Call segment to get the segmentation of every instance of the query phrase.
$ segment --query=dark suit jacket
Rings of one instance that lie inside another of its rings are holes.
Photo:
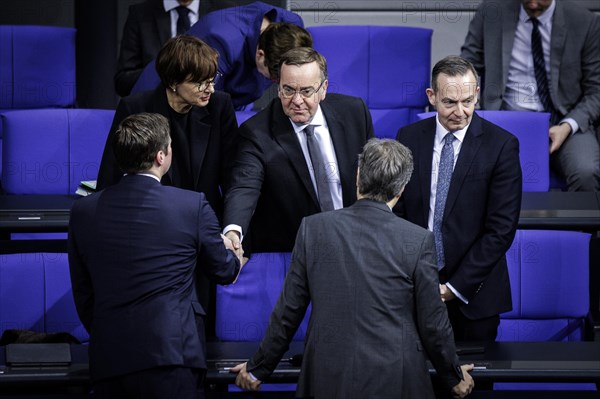
[[[444,304],[440,300],[433,234],[394,215],[386,204],[369,200],[360,200],[350,207],[307,217],[299,228],[291,264],[282,292],[271,315],[268,329],[258,351],[248,362],[248,369],[261,381],[273,371],[301,322],[308,304],[312,301],[312,311],[305,342],[305,348],[297,394],[302,397],[351,399],[376,398],[434,398],[426,362],[427,356],[433,362],[443,383],[449,389],[460,381],[460,375],[453,336]]]
[[[447,197],[442,225],[447,281],[470,301],[468,306],[458,299],[461,310],[469,319],[480,319],[511,310],[512,306],[507,264],[505,254],[512,243],[517,227],[521,204],[522,178],[519,160],[519,144],[517,138],[506,131],[474,114],[463,143],[455,166]],[[433,148],[437,120],[433,117],[401,128],[396,138],[412,151],[415,167],[413,175],[396,207],[402,217],[427,229],[429,209]]]
[[[263,16],[268,15],[272,22],[288,22],[303,27],[303,22],[300,16],[284,9],[260,2],[254,2],[250,4],[209,13],[192,26],[187,33],[201,39],[219,52],[218,68],[224,77],[217,82],[216,89],[224,91],[230,94],[235,108],[238,109],[257,100],[272,83],[272,82],[257,71],[255,59]],[[144,70],[132,91],[134,93],[145,90],[153,89],[160,81],[153,61]]]
[[[90,370],[94,381],[154,367],[170,365],[199,368],[206,368],[203,317],[204,311],[196,299],[193,274],[202,272],[216,283],[225,284],[233,282],[239,270],[239,262],[231,251],[226,250],[220,237],[220,227],[214,214],[203,194],[164,186],[149,177],[129,174],[118,183],[99,193],[77,200],[72,207],[69,225],[69,260],[74,299],[79,317],[90,334]]]
[[[251,252],[288,252],[292,250],[296,233],[303,217],[320,212],[317,196],[311,181],[308,166],[290,120],[283,112],[281,101],[277,98],[272,101],[269,106],[242,124],[240,128],[240,141],[232,175],[232,186],[226,195],[223,225],[236,224],[241,226],[244,234],[249,233]],[[320,104],[329,128],[335,151],[340,174],[344,206],[350,206],[356,199],[356,179],[357,157],[368,139],[374,137],[374,132],[370,112],[360,98],[328,93],[325,100]]]
[[[173,164],[180,157],[189,155],[193,181],[193,186],[188,188],[204,193],[219,218],[222,212],[222,200],[221,187],[226,188],[229,174],[229,167],[236,143],[238,130],[235,114],[228,94],[221,92],[214,92],[207,107],[193,107],[191,111],[191,126],[187,126],[192,133],[191,138],[191,148],[185,148],[181,146],[186,139],[178,136],[179,132],[172,129],[171,133],[173,152]],[[105,147],[99,171],[97,186],[99,190],[118,182],[123,174],[118,167],[112,150],[111,143],[119,123],[129,115],[141,112],[159,113],[169,118],[170,106],[168,105],[164,87],[161,86],[153,91],[141,93],[121,99],[117,109]],[[162,179],[162,184],[180,187],[180,179],[175,168],[171,169]]]
[[[574,118],[583,133],[600,120],[600,32],[600,17],[572,2],[556,1],[551,37],[550,66],[551,74],[549,78],[552,101],[562,117]],[[500,109],[506,83],[517,24],[521,0],[486,0],[480,6],[470,24],[468,33],[462,48],[462,56],[472,62],[483,79],[482,109]]]

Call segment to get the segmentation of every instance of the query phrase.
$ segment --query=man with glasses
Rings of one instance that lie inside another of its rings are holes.
[[[248,233],[244,241],[245,251],[264,252],[291,252],[297,230],[303,217],[323,211],[337,209],[351,205],[356,199],[356,156],[374,133],[371,116],[364,102],[359,98],[338,94],[327,94],[328,83],[326,60],[312,48],[300,47],[287,51],[281,59],[278,96],[263,110],[241,125],[238,151],[233,166],[231,189],[226,192],[224,216],[225,234],[239,245],[240,237]]]

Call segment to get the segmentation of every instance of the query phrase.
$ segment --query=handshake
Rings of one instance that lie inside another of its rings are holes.
[[[249,259],[243,256],[244,252],[241,242],[240,238],[240,234],[236,231],[230,230],[225,235],[221,235],[226,249],[233,251],[238,258],[240,262],[240,266],[243,267]]]

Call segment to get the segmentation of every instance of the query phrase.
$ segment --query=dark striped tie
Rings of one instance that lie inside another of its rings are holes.
[[[545,64],[544,56],[541,37],[539,29],[539,20],[536,18],[531,18],[532,25],[533,25],[531,37],[532,55],[534,63],[534,70],[537,86],[537,90],[540,101],[544,107],[544,110],[551,113],[554,118],[555,111],[550,94],[549,85]]]

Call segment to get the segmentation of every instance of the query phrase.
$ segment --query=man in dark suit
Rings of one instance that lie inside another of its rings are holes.
[[[600,151],[596,136],[597,129],[600,124],[600,26],[600,17],[573,2],[550,0],[487,0],[482,2],[470,24],[468,33],[462,48],[462,56],[472,62],[483,79],[482,108],[494,110],[502,109],[511,110],[544,111],[552,113],[551,126],[549,130],[551,165],[566,181],[570,191],[595,191],[599,189],[600,169]],[[538,32],[539,52],[536,51],[534,30]]]
[[[459,366],[450,324],[444,304],[440,301],[433,235],[426,230],[395,216],[392,211],[412,173],[413,166],[410,151],[396,141],[371,139],[360,156],[357,180],[357,202],[348,208],[306,217],[300,226],[293,252],[291,265],[281,294],[271,315],[268,328],[258,351],[248,362],[235,367],[232,371],[239,372],[235,382],[242,388],[255,390],[276,367],[303,318],[308,305],[312,301],[312,310],[296,396],[327,399],[400,398],[434,398],[431,381],[425,362],[428,357],[434,364],[441,382],[457,398],[466,396],[473,387],[473,381],[468,372],[473,366]]]
[[[434,231],[440,274],[440,295],[447,305],[456,341],[492,341],[496,339],[500,313],[508,311],[512,308],[511,294],[505,253],[509,249],[516,231],[521,204],[522,178],[519,159],[519,143],[515,136],[476,115],[474,111],[479,89],[475,70],[469,62],[459,57],[451,56],[443,59],[434,66],[432,74],[432,88],[426,89],[430,104],[437,109],[437,116],[401,128],[396,138],[412,151],[415,161],[415,173],[397,207],[398,213],[409,221]]]
[[[194,273],[203,273],[216,283],[227,284],[234,282],[240,270],[239,261],[231,250],[231,242],[220,236],[220,227],[214,214],[203,194],[162,185],[159,180],[171,166],[171,150],[168,120],[163,115],[142,113],[130,116],[123,121],[115,134],[114,151],[120,167],[128,173],[117,184],[76,202],[71,211],[69,227],[69,261],[74,298],[78,314],[90,337],[89,355],[91,375],[96,396],[100,398],[200,398],[206,366],[203,317],[206,312],[197,301],[194,283]]]
[[[225,9],[209,13],[192,26],[188,34],[199,38],[219,52],[219,70],[223,77],[216,83],[216,89],[230,93],[235,108],[239,110],[259,99],[263,93],[276,79],[268,69],[269,61],[279,61],[280,56],[290,48],[303,46],[312,47],[312,39],[309,33],[303,29],[304,24],[300,16],[290,11],[261,2],[253,3]],[[152,61],[146,67],[132,89],[132,93],[153,89],[160,82]]]
[[[328,209],[336,209],[351,205],[356,199],[355,185],[356,157],[368,139],[375,135],[369,110],[361,99],[337,94],[326,94],[328,84],[326,60],[312,48],[300,47],[284,53],[280,66],[279,98],[272,100],[269,106],[245,122],[240,128],[239,146],[232,173],[232,184],[225,197],[224,225],[226,233],[237,245],[241,234],[248,232],[251,239],[251,250],[255,252],[291,252],[297,230],[303,217]],[[307,129],[310,125],[310,137]]]
[[[195,23],[199,19],[200,4],[205,2],[197,0],[175,0],[168,2],[161,0],[147,0],[143,3],[130,5],[128,15],[123,30],[118,59],[117,69],[114,79],[115,88],[118,94],[123,97],[129,95],[132,88],[146,65],[154,59],[166,41],[177,34],[177,22],[180,16],[176,10],[179,5],[187,9],[188,27]]]

